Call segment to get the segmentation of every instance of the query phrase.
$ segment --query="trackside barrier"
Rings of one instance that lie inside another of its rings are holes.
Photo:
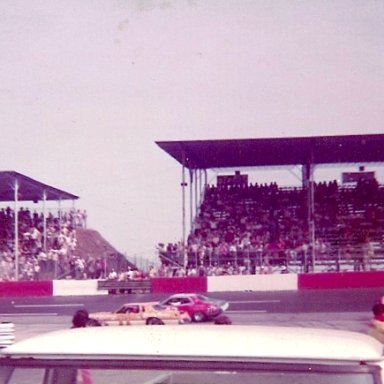
[[[4,282],[0,282],[0,297],[36,296],[53,296],[53,285],[52,281],[6,281]]]
[[[53,280],[53,296],[66,296],[87,295],[104,295],[108,294],[108,291],[101,291],[97,289],[98,280]]]
[[[172,278],[152,278],[151,283],[151,293],[206,292],[247,291],[271,291],[317,289],[367,288],[384,287],[384,271],[374,271],[370,272],[332,272],[300,274],[291,274],[223,276]],[[0,297],[33,296],[65,296],[88,295],[108,295],[108,290],[97,290],[98,280],[55,280],[53,281],[22,281],[0,282]]]
[[[152,278],[152,293],[171,293],[194,292],[198,292],[202,293],[207,292],[207,277],[172,277],[170,278]]]
[[[98,280],[97,285],[97,291],[106,291],[110,294],[139,293],[151,293],[152,289],[152,279],[130,279],[125,281],[109,280]]]
[[[384,271],[373,272],[349,272],[337,273],[333,272],[327,273],[318,273],[302,274],[298,275],[298,290],[307,289],[325,289],[356,288],[363,288],[384,287]]]
[[[297,290],[298,283],[297,285],[298,274],[279,274],[277,275],[242,275],[220,276],[210,276],[207,280],[207,291],[210,292],[239,291],[274,291],[293,290]]]

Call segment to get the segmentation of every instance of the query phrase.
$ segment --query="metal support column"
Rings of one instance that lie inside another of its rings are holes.
[[[42,198],[43,200],[43,240],[43,247],[45,254],[47,251],[47,224],[46,209],[46,205],[47,195],[45,190],[44,189]]]
[[[196,168],[194,171],[195,178],[195,182],[194,195],[195,195],[194,200],[195,203],[194,208],[194,212],[193,216],[195,219],[198,211],[199,199],[200,201],[198,190],[198,171]]]
[[[190,177],[190,181],[189,196],[190,196],[189,201],[190,205],[189,210],[190,210],[189,215],[190,227],[192,230],[193,226],[193,214],[194,208],[193,210],[194,203],[193,192],[194,176],[194,170],[190,169],[189,172]]]
[[[186,225],[185,221],[186,219],[185,198],[185,188],[187,184],[185,180],[185,168],[184,161],[185,163],[185,158],[183,155],[182,174],[182,180],[181,184],[182,190],[182,240],[181,238],[182,246],[182,251],[183,265],[186,266],[186,251],[185,247],[186,243]]]
[[[18,220],[18,204],[19,186],[18,181],[16,178],[14,181],[14,229],[15,233],[14,238],[14,246],[15,268],[15,280],[18,281],[19,279],[19,236],[18,229],[19,225]]]
[[[303,186],[306,192],[307,206],[307,213],[308,237],[311,253],[311,257],[312,271],[316,270],[315,269],[316,258],[315,245],[315,232],[314,209],[314,182],[313,171],[314,167],[312,162],[303,165]]]

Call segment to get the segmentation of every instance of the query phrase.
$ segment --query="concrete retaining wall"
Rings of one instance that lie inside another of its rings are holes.
[[[298,275],[298,289],[329,289],[352,288],[384,287],[384,271],[380,271],[378,272],[354,272],[332,273],[322,273],[302,274]]]
[[[169,293],[194,292],[207,292],[207,278],[203,277],[184,277],[186,278],[178,277],[172,278],[156,278],[152,279],[152,293]]]
[[[31,296],[53,296],[53,286],[52,282],[48,281],[18,281],[20,282],[12,281],[5,281],[0,283],[0,296],[3,297]]]
[[[282,274],[280,275],[254,275],[232,276],[213,276],[207,278],[207,292],[237,291],[259,291],[292,290],[297,290],[298,284],[298,275],[294,274]]]
[[[201,292],[250,291],[272,291],[318,289],[363,288],[384,287],[384,271],[377,272],[361,272],[293,274],[259,275],[227,276],[172,278],[156,278],[152,280],[152,293]],[[0,296],[4,297],[21,296],[65,296],[88,295],[106,295],[108,291],[97,291],[97,280],[59,280],[57,281],[31,281],[9,282],[0,282]]]
[[[106,291],[97,291],[97,280],[56,280],[52,282],[52,286],[53,296],[65,296],[88,295],[106,295],[109,293]]]

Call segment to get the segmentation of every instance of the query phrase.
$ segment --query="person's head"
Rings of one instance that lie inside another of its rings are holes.
[[[87,322],[89,319],[89,315],[87,310],[83,309],[79,310],[73,315],[72,322],[73,328],[79,328],[86,327],[87,323]]]
[[[376,303],[372,308],[372,310],[373,314],[376,319],[384,320],[384,304],[380,303]]]

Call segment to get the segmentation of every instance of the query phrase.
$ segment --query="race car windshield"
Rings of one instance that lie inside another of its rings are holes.
[[[203,295],[198,295],[200,294],[196,295],[197,298],[202,301],[207,302],[216,301],[216,299],[209,298]]]

